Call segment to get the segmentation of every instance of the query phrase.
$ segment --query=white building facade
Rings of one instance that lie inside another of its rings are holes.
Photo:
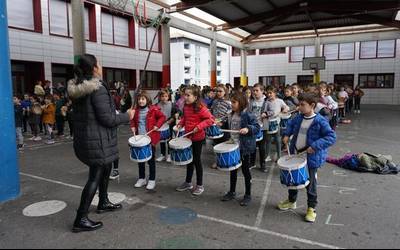
[[[360,85],[365,93],[363,100],[363,104],[377,104],[400,105],[400,40],[385,40],[383,41],[375,41],[335,44],[329,44],[321,45],[321,55],[326,56],[326,70],[321,70],[321,80],[330,83],[348,84],[355,86]],[[250,86],[259,82],[267,85],[272,83],[284,85],[292,84],[296,82],[304,84],[313,81],[313,71],[302,71],[302,58],[315,56],[315,46],[301,46],[299,47],[290,47],[251,51],[247,57],[247,73]],[[234,48],[230,48],[231,63],[230,66],[230,82],[235,83],[240,82],[241,66],[240,59],[240,51]]]

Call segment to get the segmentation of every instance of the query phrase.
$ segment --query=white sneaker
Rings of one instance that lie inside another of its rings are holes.
[[[32,140],[36,141],[41,141],[42,139],[42,138],[38,136],[39,137],[34,137],[36,138]]]
[[[169,156],[168,154],[166,162],[167,161],[169,163],[171,163],[172,162],[170,154]]]
[[[156,185],[156,182],[154,181],[149,181],[146,188],[148,190],[154,190]]]
[[[135,188],[141,188],[147,185],[147,183],[146,179],[139,179],[135,185]]]
[[[53,140],[49,140],[45,143],[48,145],[56,144],[55,143],[55,141]]]
[[[33,141],[35,141],[33,140],[37,137],[34,136],[28,140]]]
[[[158,162],[161,162],[166,160],[166,157],[165,156],[161,156],[155,160]]]
[[[272,159],[269,155],[265,160],[265,162],[271,162],[272,160]]]

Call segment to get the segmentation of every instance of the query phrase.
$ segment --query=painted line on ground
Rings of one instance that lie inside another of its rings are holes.
[[[325,225],[335,226],[339,226],[343,227],[345,225],[343,224],[336,224],[330,223],[332,218],[332,216],[333,215],[329,214],[327,219],[325,223]]]
[[[309,245],[316,246],[328,249],[344,249],[339,247],[310,240],[298,237],[288,235],[268,230],[263,229],[234,222],[203,215],[198,214],[198,217],[206,220],[235,227],[238,228],[252,231],[281,238],[288,240],[297,242]],[[61,185],[68,187],[82,190],[83,187],[49,179],[25,173],[20,173],[21,175],[39,180],[48,182]],[[150,203],[145,203],[143,204],[161,209],[165,209],[169,207],[156,204]]]
[[[260,207],[257,215],[256,220],[254,227],[257,228],[259,228],[260,227],[262,222],[265,209],[268,199],[268,197],[272,181],[273,172],[275,168],[275,163],[271,168],[269,172],[269,176],[268,176],[264,193],[262,199]]]

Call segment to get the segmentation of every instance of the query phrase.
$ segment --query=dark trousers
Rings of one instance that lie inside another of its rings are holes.
[[[357,98],[356,96],[355,101],[355,110],[361,110],[361,98]]]
[[[65,120],[63,116],[59,115],[56,116],[56,121],[57,131],[58,131],[57,135],[64,135],[64,128]]]
[[[242,172],[244,176],[245,180],[245,194],[249,196],[251,196],[251,182],[252,178],[250,170],[251,157],[250,155],[246,155],[241,157],[242,163]],[[238,175],[238,170],[235,170],[230,172],[230,192],[234,193],[236,192],[236,188]]]
[[[119,169],[119,159],[117,160],[115,160],[112,165],[112,169],[117,170]]]
[[[203,183],[203,169],[201,161],[201,156],[203,144],[204,141],[200,141],[196,142],[193,142],[192,146],[193,156],[193,162],[188,165],[187,166],[187,172],[186,181],[187,183],[191,183],[194,172],[194,168],[196,168],[197,185],[202,187]]]
[[[104,166],[90,166],[89,177],[87,182],[84,188],[82,193],[80,205],[78,210],[78,214],[80,214],[84,216],[87,215],[94,196],[96,193],[98,187],[99,189],[99,204],[102,204],[108,201],[108,187],[110,172],[111,174],[112,164],[108,164]]]
[[[23,115],[23,132],[26,133],[27,131],[28,119],[29,119],[28,115]]]
[[[168,148],[168,154],[170,153],[170,149],[168,143],[169,142],[161,142],[160,144],[161,154],[162,156],[166,156],[167,154],[167,146]]]
[[[339,108],[339,118],[344,118],[346,114],[345,109],[346,108]]]
[[[37,137],[39,133],[39,125],[36,123],[30,123],[31,131],[33,136]]]
[[[314,169],[308,168],[310,179],[310,183],[307,187],[308,207],[311,208],[316,208],[318,203],[317,198],[318,198],[317,193],[317,170],[319,169]],[[289,190],[289,201],[293,203],[297,201],[298,191],[299,190]]]
[[[267,131],[263,131],[263,139],[264,140],[257,142],[257,147],[259,148],[260,166],[260,167],[264,167],[265,166],[266,150],[267,135]],[[250,158],[251,166],[257,165],[256,164],[257,151],[250,155],[252,156]]]
[[[70,132],[70,135],[72,138],[73,134],[73,121],[70,119],[68,119],[68,124]]]
[[[149,179],[151,181],[155,181],[156,177],[156,168],[155,157],[156,149],[153,145],[152,147],[152,158],[148,161],[150,174]],[[146,163],[139,163],[139,179],[145,179],[146,177]]]

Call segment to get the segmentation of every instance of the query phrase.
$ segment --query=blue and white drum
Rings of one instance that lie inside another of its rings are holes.
[[[129,139],[130,153],[130,159],[135,162],[141,163],[149,161],[152,157],[151,138],[147,136],[143,135],[139,135],[132,137]]]
[[[280,175],[281,183],[286,186],[290,189],[294,190],[298,190],[306,188],[309,184],[309,175],[307,165],[307,160],[302,157],[296,156],[287,156],[281,157],[278,161],[278,165],[281,171]]]
[[[268,122],[268,129],[267,133],[270,134],[276,134],[279,130],[279,119],[277,118],[273,119],[269,119]]]
[[[281,118],[280,127],[282,130],[286,130],[288,123],[291,118],[291,114],[286,113],[282,113],[280,116]]]
[[[216,145],[214,148],[214,152],[216,153],[217,157],[217,165],[219,170],[224,171],[232,171],[237,169],[241,167],[242,165],[240,153],[239,144],[235,143],[226,142]]]
[[[161,142],[167,142],[171,137],[170,127],[167,123],[165,124],[159,129],[161,138],[160,139]]]
[[[210,127],[206,129],[207,138],[212,139],[219,139],[225,136],[224,135],[224,134],[219,127],[215,124]]]
[[[181,136],[185,135],[185,128],[181,128],[178,133],[177,125],[176,127],[175,125],[173,129],[174,133],[173,131],[174,135],[174,138],[183,137]]]
[[[192,142],[190,139],[184,138],[175,138],[177,139],[172,139],[169,143],[170,148],[171,160],[172,163],[177,166],[182,166],[187,165],[193,162],[192,146]]]

